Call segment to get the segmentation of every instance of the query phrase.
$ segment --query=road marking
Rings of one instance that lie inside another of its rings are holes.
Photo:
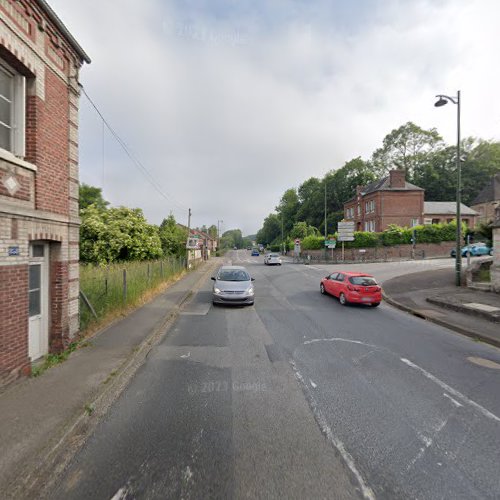
[[[313,343],[322,342],[327,342],[338,341],[357,344],[362,345],[376,349],[380,349],[377,346],[373,345],[360,341],[348,339],[340,338],[326,338],[322,339],[312,339],[304,342],[304,345],[313,344]]]
[[[363,497],[368,500],[375,500],[375,495],[372,489],[367,485],[358,469],[356,468],[354,460],[341,441],[335,437],[325,418],[310,393],[307,385],[302,375],[297,368],[294,360],[290,360],[290,363],[294,371],[295,376],[305,389],[307,391],[312,411],[321,430],[331,444],[335,447],[342,457],[344,461],[358,481]]]
[[[310,378],[310,383],[313,388],[316,388],[317,387],[317,383],[316,385]]]
[[[190,352],[187,352],[189,353],[179,356],[182,358],[186,358],[190,357]]]
[[[488,410],[451,387],[424,369],[405,358],[400,358],[401,361],[410,367],[421,372],[425,376],[445,390],[453,395],[459,399],[463,402],[475,408],[481,413],[488,418],[497,422],[500,422],[500,418]]]
[[[463,407],[463,405],[447,394],[445,393],[443,393],[443,396],[451,400],[452,403],[457,407]]]

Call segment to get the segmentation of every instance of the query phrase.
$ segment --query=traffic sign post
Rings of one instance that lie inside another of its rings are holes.
[[[354,233],[355,225],[354,221],[339,221],[338,224],[338,241],[342,241],[342,261],[344,261],[344,241],[354,241]]]

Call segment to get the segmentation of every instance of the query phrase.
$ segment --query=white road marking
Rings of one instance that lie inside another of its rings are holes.
[[[317,387],[317,383],[316,385],[310,378],[310,383],[313,388],[316,388]]]
[[[190,357],[190,352],[187,352],[189,353],[179,356],[182,358],[186,358]]]
[[[450,396],[446,393],[443,393],[443,396],[451,400],[453,404],[457,407],[463,407],[463,405]]]
[[[373,491],[366,483],[355,465],[354,459],[345,448],[344,444],[334,436],[332,431],[322,413],[317,406],[317,404],[308,391],[312,411],[321,430],[328,440],[337,450],[341,455],[346,464],[357,479],[363,495],[366,500],[375,500],[375,495]],[[308,390],[308,387],[302,375],[298,370],[293,359],[290,363],[294,371],[296,377],[303,386]]]
[[[422,373],[426,377],[438,385],[446,391],[452,394],[466,404],[470,405],[477,410],[482,414],[488,418],[497,422],[500,422],[500,418],[488,410],[477,403],[471,400],[464,395],[458,391],[449,386],[444,382],[439,379],[424,369],[405,358],[400,358],[401,361],[410,367]]]
[[[123,487],[119,489],[111,499],[112,500],[121,500],[126,498],[127,492],[128,492],[126,487]]]
[[[377,346],[373,345],[360,341],[348,339],[340,338],[325,338],[321,339],[312,339],[304,342],[304,345],[306,345],[315,343],[320,342],[330,342],[337,341],[351,343],[362,345],[376,349],[380,349]]]

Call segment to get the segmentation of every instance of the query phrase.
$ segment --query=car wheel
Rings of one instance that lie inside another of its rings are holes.
[[[346,298],[344,293],[340,293],[339,298],[339,300],[340,304],[345,306],[348,305],[348,302]]]
[[[320,290],[321,294],[326,294],[326,291],[324,286],[322,282],[320,285]]]
[[[376,303],[372,303],[371,306],[374,307],[378,307],[380,304],[380,302]]]

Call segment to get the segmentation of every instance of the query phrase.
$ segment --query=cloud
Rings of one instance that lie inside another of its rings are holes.
[[[81,82],[120,135],[148,169],[168,198],[161,198],[105,131],[103,163],[103,135],[101,123],[83,98],[81,104],[81,179],[97,186],[104,182],[104,194],[112,203],[141,207],[152,222],[159,223],[172,209],[179,220],[187,219],[187,207],[193,208],[193,225],[212,224],[223,218],[225,229],[240,227],[245,234],[255,232],[286,190],[358,156],[369,157],[389,131],[408,121],[438,129],[449,143],[454,141],[456,122],[452,108],[434,109],[434,94],[463,90],[463,131],[467,135],[498,139],[500,112],[496,96],[500,75],[493,57],[500,49],[495,24],[500,8],[493,0],[355,2],[324,1],[260,2],[188,2],[132,1],[114,2],[51,0],[52,5],[94,61],[81,72]]]

